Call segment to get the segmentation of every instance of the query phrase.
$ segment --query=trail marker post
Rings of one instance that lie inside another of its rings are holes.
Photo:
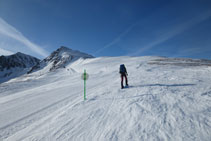
[[[89,76],[86,72],[86,70],[84,70],[84,72],[81,77],[82,79],[83,81],[84,79],[84,100],[86,100],[86,79],[87,81]]]

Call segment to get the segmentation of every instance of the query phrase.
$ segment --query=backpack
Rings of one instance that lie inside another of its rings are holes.
[[[120,67],[120,71],[118,72],[122,73],[126,73],[126,69],[123,63],[122,65],[121,63]]]

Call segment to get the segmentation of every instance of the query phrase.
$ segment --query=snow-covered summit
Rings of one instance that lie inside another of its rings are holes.
[[[68,64],[80,58],[85,58],[83,59],[90,58],[94,58],[93,56],[79,51],[73,50],[63,46],[62,46],[55,51],[50,54],[50,56],[49,56],[43,60],[38,64],[32,68],[29,72],[30,73],[41,69],[46,72],[47,71],[51,71],[55,70],[59,68],[63,68]]]
[[[51,55],[44,59],[44,61],[49,63],[54,61],[58,62],[60,61],[69,60],[69,59],[71,60],[75,58],[92,58],[94,57],[88,54],[84,53],[83,53],[79,51],[73,50],[63,46],[60,47],[60,48],[55,51],[51,53]]]

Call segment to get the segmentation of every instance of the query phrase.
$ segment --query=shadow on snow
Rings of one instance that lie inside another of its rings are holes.
[[[134,86],[130,86],[130,88],[139,87],[148,87],[159,86],[172,87],[176,87],[189,86],[193,86],[197,84],[147,84],[145,85],[140,85]]]

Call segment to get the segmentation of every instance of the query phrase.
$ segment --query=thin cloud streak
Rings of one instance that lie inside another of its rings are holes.
[[[3,49],[0,48],[0,55],[10,55],[15,54],[13,52]]]
[[[12,26],[10,25],[1,18],[0,19],[0,34],[10,37],[23,44],[31,50],[36,53],[43,57],[44,57],[48,56],[48,52],[43,49],[39,46],[34,43],[33,43],[29,40],[20,32]]]
[[[133,53],[128,54],[128,56],[135,56],[140,54],[148,50],[153,48],[158,45],[176,36],[177,35],[178,35],[187,30],[204,21],[210,18],[211,16],[211,11],[207,11],[206,13],[201,14],[198,16],[194,18],[193,19],[176,26],[171,30],[168,32],[167,32],[160,36],[159,37],[158,39],[153,41],[147,45],[146,45],[138,50],[137,50]]]
[[[108,48],[121,41],[121,38],[127,35],[139,22],[137,22],[135,23],[130,26],[123,32],[117,37],[112,41],[106,45],[95,52],[94,54],[97,54]]]

